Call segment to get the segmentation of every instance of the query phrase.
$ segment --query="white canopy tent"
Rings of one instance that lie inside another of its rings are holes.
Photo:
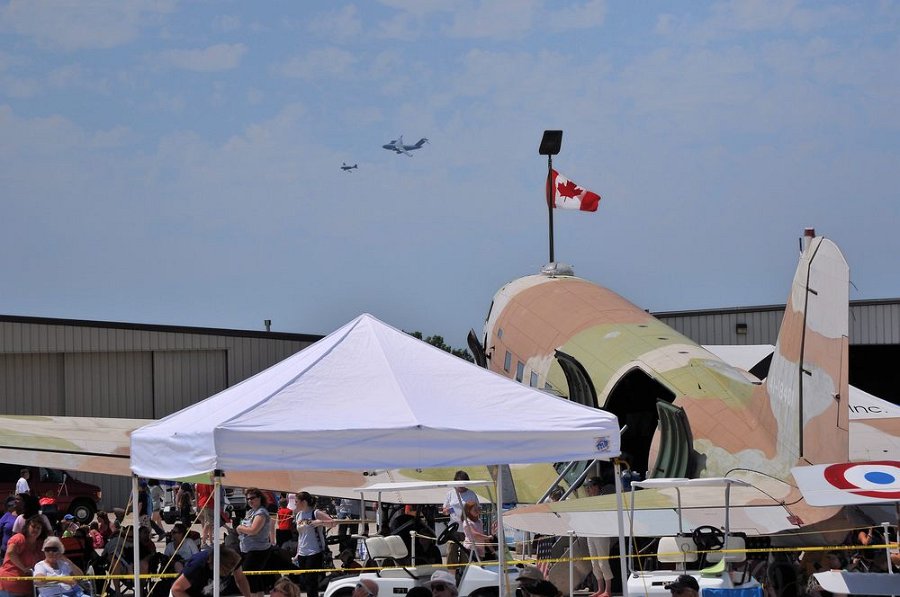
[[[364,470],[403,467],[422,468],[451,466],[582,460],[616,457],[620,452],[618,419],[613,415],[546,394],[477,367],[387,325],[365,313],[318,342],[249,379],[203,401],[135,431],[131,438],[132,470],[135,475],[156,478],[174,478],[252,470]]]

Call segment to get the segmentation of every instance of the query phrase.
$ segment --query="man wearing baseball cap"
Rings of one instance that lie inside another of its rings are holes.
[[[699,592],[700,590],[698,582],[693,576],[687,575],[680,575],[676,580],[665,585],[664,588],[670,591],[673,596],[688,597],[699,597]]]
[[[516,579],[518,586],[517,595],[521,594],[525,597],[560,597],[560,592],[554,584],[544,578],[544,576],[540,569],[532,565],[526,565],[520,571]]]

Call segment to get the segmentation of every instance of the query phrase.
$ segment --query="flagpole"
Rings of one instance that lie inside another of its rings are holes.
[[[546,184],[546,198],[548,209],[549,233],[549,263],[554,263],[554,236],[553,213],[553,191],[551,187],[552,185],[552,155],[548,155],[548,170]]]
[[[553,201],[555,194],[555,189],[552,188],[553,179],[552,174],[552,156],[558,154],[561,148],[563,130],[545,130],[543,134],[539,148],[539,155],[548,155],[548,171],[546,183],[546,198],[548,209],[549,235],[549,263],[555,263],[554,248],[553,211]]]

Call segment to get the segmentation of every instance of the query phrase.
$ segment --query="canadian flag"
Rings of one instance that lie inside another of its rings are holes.
[[[556,171],[551,169],[551,174],[549,182],[548,199],[552,201],[552,207],[562,209],[596,212],[601,197],[597,194],[582,188]]]

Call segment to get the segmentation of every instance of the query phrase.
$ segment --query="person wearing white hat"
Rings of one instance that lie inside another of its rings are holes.
[[[429,581],[424,584],[425,588],[430,588],[433,597],[456,597],[458,594],[458,589],[456,585],[456,578],[454,574],[446,570],[437,570],[432,575]]]

